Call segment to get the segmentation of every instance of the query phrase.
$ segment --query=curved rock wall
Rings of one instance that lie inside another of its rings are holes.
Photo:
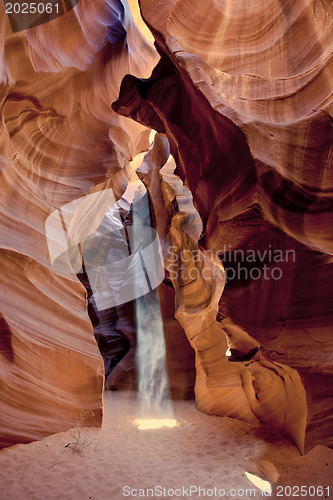
[[[219,305],[219,316],[245,328],[254,342],[270,353],[270,358],[251,361],[253,373],[260,380],[262,367],[282,366],[306,389],[307,408],[301,407],[300,422],[308,414],[308,435],[311,442],[329,442],[332,408],[332,279],[332,135],[331,58],[332,4],[324,0],[262,0],[254,2],[201,0],[140,0],[140,6],[145,20],[155,38],[161,58],[150,78],[146,80],[157,61],[157,54],[133,23],[126,0],[80,0],[75,8],[59,18],[35,28],[13,33],[1,3],[1,89],[2,121],[0,132],[0,276],[2,295],[0,313],[1,445],[36,439],[71,426],[82,414],[90,424],[101,424],[103,368],[87,313],[86,291],[75,276],[55,272],[49,259],[44,225],[48,216],[61,206],[96,191],[112,188],[116,198],[120,198],[133,172],[128,162],[138,153],[148,148],[149,127],[167,135],[179,175],[190,189],[204,229],[198,244],[221,258],[225,266],[226,286]],[[209,411],[224,415],[219,396],[207,389],[203,366],[214,382],[216,371],[199,360],[197,386],[209,399]],[[185,335],[172,317],[166,285],[161,285],[161,299],[166,325],[167,345],[175,346],[177,333]],[[282,273],[280,279],[266,279],[264,265],[271,274],[276,264]],[[227,328],[222,351],[228,343],[237,352],[231,330]],[[262,412],[253,399],[251,408],[244,404],[247,416]],[[181,356],[172,362],[172,346],[168,354],[169,367],[181,365]],[[188,351],[184,371],[191,373],[192,357]],[[288,431],[302,449],[304,436]],[[209,317],[215,332],[216,303]],[[102,216],[97,210],[90,222],[94,226]],[[192,339],[197,361],[200,349]],[[280,252],[280,260],[274,260],[274,251]],[[238,273],[238,263],[247,269]],[[250,270],[259,269],[258,279]],[[254,418],[265,421],[264,413]],[[229,362],[222,362],[229,374]]]
[[[305,388],[298,372],[294,369],[273,359],[273,354],[228,318],[218,321],[219,301],[224,288],[226,275],[220,261],[209,252],[199,248],[197,243],[202,227],[200,218],[193,206],[191,194],[174,174],[175,164],[172,158],[164,167],[163,154],[157,162],[158,153],[162,148],[164,140],[157,134],[151,153],[147,154],[142,166],[137,172],[148,190],[157,222],[157,227],[164,252],[164,263],[175,290],[176,304],[175,316],[184,330],[189,341],[195,352],[196,379],[195,390],[197,408],[204,413],[239,418],[253,424],[264,423],[278,430],[294,440],[302,454],[304,450],[305,432],[308,414]]]
[[[245,134],[253,159],[257,181],[256,198],[266,220],[309,247],[329,254],[333,251],[331,235],[327,228],[331,227],[332,189],[332,117],[331,79],[332,65],[331,47],[332,5],[322,1],[315,3],[311,0],[258,2],[244,6],[242,2],[224,1],[220,3],[192,1],[165,2],[165,18],[161,17],[162,7],[149,0],[141,0],[140,4],[144,18],[155,36],[162,58],[148,82],[138,82],[126,76],[122,85],[122,92],[115,106],[122,114],[131,115],[139,121],[154,124],[162,131],[167,129],[172,151],[176,158],[179,175],[197,186],[194,198],[198,208],[209,201],[206,236],[211,238],[217,223],[237,216],[235,207],[243,198],[237,190],[239,184],[243,184],[250,167],[241,130]],[[234,200],[220,199],[221,183],[229,187],[232,176]],[[207,178],[213,174],[219,177],[211,190]],[[186,154],[186,168],[182,159]],[[248,192],[251,185],[247,178]]]
[[[150,130],[116,114],[109,106],[117,95],[122,77],[131,70],[141,77],[149,73],[156,58],[154,49],[145,39],[132,21],[128,6],[119,1],[81,0],[75,8],[59,18],[31,29],[13,33],[2,2],[0,6],[1,23],[1,90],[2,121],[0,132],[0,247],[1,317],[0,390],[1,409],[0,446],[29,441],[72,427],[78,418],[90,425],[100,425],[102,419],[103,363],[93,336],[92,326],[87,313],[86,291],[75,276],[58,273],[52,267],[48,253],[44,221],[54,210],[71,201],[107,187],[112,188],[117,199],[127,186],[129,172],[128,163],[136,153],[147,148]]]
[[[220,317],[230,317],[270,350],[274,360],[297,369],[307,390],[309,442],[330,442],[332,403],[331,397],[332,363],[323,361],[332,358],[332,249],[332,141],[333,137],[331,80],[332,76],[332,4],[325,1],[314,2],[309,0],[256,2],[204,2],[184,0],[156,3],[151,0],[140,0],[142,13],[155,38],[161,59],[148,81],[128,76],[123,79],[120,95],[112,108],[166,134],[177,165],[176,172],[192,191],[195,204],[204,222],[204,232],[200,240],[202,246],[221,258],[225,266],[227,282],[220,304]],[[320,396],[311,380],[314,376],[323,386]]]

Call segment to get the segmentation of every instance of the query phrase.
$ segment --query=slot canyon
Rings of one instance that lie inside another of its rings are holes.
[[[175,408],[165,413],[176,419],[179,406],[188,420],[206,418],[209,426],[230,426],[263,442],[271,434],[278,450],[280,440],[298,464],[320,463],[326,482],[312,483],[324,499],[333,476],[333,166],[333,95],[332,36],[333,4],[328,0],[107,0],[52,1],[0,3],[1,24],[0,247],[0,461],[19,446],[32,447],[74,428],[112,428],[112,406],[145,392],[162,404],[167,398]],[[251,472],[278,485],[278,462],[268,455]],[[76,493],[58,497],[35,493],[20,498],[107,498],[106,492],[94,497]],[[23,13],[23,5],[43,5],[43,12]],[[116,490],[112,498],[135,497]],[[1,499],[19,498],[5,489]],[[126,416],[114,406],[114,413],[120,421]],[[159,347],[152,348],[159,331]]]

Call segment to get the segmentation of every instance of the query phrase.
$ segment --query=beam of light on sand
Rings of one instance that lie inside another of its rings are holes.
[[[267,492],[270,496],[272,492],[272,488],[271,485],[268,481],[264,480],[259,477],[247,472],[245,472],[245,474],[249,481],[260,490],[263,492]]]
[[[136,318],[137,340],[136,358],[138,378],[138,392],[140,400],[140,413],[138,417],[143,420],[151,421],[156,418],[167,421],[174,418],[170,396],[166,357],[166,349],[163,324],[159,299],[156,288],[152,288],[150,280],[161,273],[164,278],[164,269],[161,265],[160,254],[160,247],[151,253],[150,259],[143,260],[142,267],[144,271],[149,290],[145,289],[139,274],[133,285],[138,290],[136,302]],[[132,250],[140,254],[141,248],[142,228],[151,226],[151,219],[148,196],[146,194],[133,202],[132,229],[133,237],[131,243]],[[148,158],[147,162],[152,161]]]
[[[159,419],[155,418],[149,419],[150,418],[146,418],[142,419],[136,419],[134,422],[138,427],[139,430],[160,429],[158,428],[167,427],[171,428],[178,425],[178,423],[176,419]]]

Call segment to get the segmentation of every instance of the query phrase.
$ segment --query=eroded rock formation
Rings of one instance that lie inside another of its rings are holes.
[[[118,0],[81,0],[74,9],[52,22],[14,34],[1,4],[2,27],[1,90],[2,118],[1,132],[0,265],[1,296],[0,347],[1,446],[31,440],[70,427],[81,414],[91,424],[101,424],[102,412],[103,368],[87,312],[87,295],[76,275],[56,272],[49,258],[45,229],[46,218],[67,204],[91,194],[111,189],[116,199],[121,198],[134,171],[129,163],[136,154],[148,149],[149,127],[167,135],[178,175],[190,191],[169,171],[161,192],[158,174],[153,188],[147,184],[164,253],[174,245],[177,255],[185,249],[191,265],[193,252],[203,255],[208,277],[195,284],[185,272],[183,283],[170,274],[159,288],[171,374],[175,365],[181,374],[181,357],[176,349],[178,338],[184,339],[183,327],[196,355],[196,396],[200,410],[269,424],[290,436],[303,451],[305,425],[309,441],[330,444],[332,405],[332,253],[332,138],[331,57],[332,5],[324,0],[264,0],[258,2],[179,0],[140,0],[143,17],[154,37],[160,58],[133,23],[127,2]],[[90,213],[89,228],[78,224],[77,238],[85,238],[98,228],[106,208],[97,204]],[[191,195],[199,217],[178,214],[177,188]],[[191,373],[191,355],[186,353],[184,372]],[[178,324],[174,318],[172,281],[175,288]],[[111,381],[122,378],[120,364]],[[108,327],[101,318],[94,331]],[[229,346],[233,364],[224,356]],[[281,424],[281,407],[287,419]],[[171,383],[177,393],[178,378]],[[272,275],[275,266],[281,275]],[[275,398],[268,392],[273,385]]]
[[[161,59],[148,80],[141,80],[128,75],[124,78],[119,98],[112,107],[119,112],[166,134],[177,165],[176,172],[190,189],[204,224],[204,231],[199,243],[223,260],[227,276],[227,286],[220,302],[219,314],[243,327],[266,348],[273,349],[271,360],[297,369],[307,390],[309,440],[331,442],[327,421],[332,413],[331,391],[332,363],[318,363],[315,359],[320,349],[328,360],[332,357],[332,214],[332,108],[331,87],[332,61],[331,50],[332,6],[325,1],[313,2],[309,0],[249,3],[184,1],[155,3],[149,0],[141,0],[142,15],[154,35]],[[316,383],[324,387],[319,398]]]
[[[156,56],[151,45],[146,41],[132,21],[128,6],[117,0],[110,2],[81,0],[74,10],[48,23],[16,33],[12,32],[3,2],[0,6],[2,23],[1,36],[1,103],[2,107],[0,183],[1,187],[0,210],[1,349],[0,360],[0,446],[29,441],[74,426],[77,418],[82,418],[86,423],[100,425],[102,419],[103,363],[97,348],[87,310],[86,291],[74,274],[58,273],[52,266],[48,252],[45,227],[46,219],[53,211],[74,200],[105,188],[112,188],[115,197],[119,198],[126,187],[128,178],[128,163],[136,153],[147,149],[149,130],[115,113],[109,105],[117,96],[122,77],[129,71],[141,76],[149,74]],[[99,220],[98,208],[94,215]],[[94,221],[90,219],[89,232]]]
[[[191,194],[173,174],[176,164],[171,160],[164,166],[164,154],[160,155],[160,164],[157,160],[158,152],[168,147],[161,137],[157,136],[151,154],[146,154],[146,160],[137,172],[147,188],[151,198],[164,254],[165,265],[176,292],[176,309],[175,314],[196,354],[196,377],[195,392],[197,408],[204,413],[239,418],[253,424],[264,423],[280,431],[293,439],[300,451],[304,453],[305,432],[308,413],[305,389],[298,372],[294,369],[272,360],[270,354],[253,338],[227,318],[221,322],[217,321],[219,306],[219,301],[225,285],[225,274],[221,262],[207,251],[198,249],[197,241],[201,232],[200,219],[192,204]],[[228,345],[230,352],[229,357],[227,350]]]

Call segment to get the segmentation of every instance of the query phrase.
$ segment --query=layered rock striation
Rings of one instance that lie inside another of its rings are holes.
[[[333,251],[332,240],[332,4],[324,0],[261,0],[257,2],[180,0],[140,0],[141,13],[155,40],[157,53],[133,22],[127,1],[81,0],[73,10],[48,23],[13,34],[2,4],[1,40],[3,49],[0,65],[2,120],[0,132],[0,279],[1,283],[0,348],[1,446],[30,441],[70,427],[79,418],[92,426],[102,424],[103,363],[93,336],[93,325],[107,356],[117,333],[115,356],[125,355],[108,377],[109,388],[120,385],[123,377],[134,368],[135,329],[128,319],[134,314],[129,306],[94,317],[93,299],[88,302],[85,288],[76,276],[81,266],[79,244],[98,229],[107,209],[107,202],[121,199],[133,175],[132,158],[148,149],[150,128],[162,133],[144,159],[140,174],[151,198],[153,225],[158,230],[168,274],[159,289],[173,393],[181,397],[190,392],[194,362],[183,332],[195,351],[197,408],[208,413],[231,416],[274,427],[293,439],[301,451],[313,442],[331,444],[332,386]],[[52,243],[63,241],[70,246],[71,272],[54,267],[45,224],[50,215],[62,223],[52,234]],[[172,275],[167,254],[170,247],[187,259],[184,276]],[[160,177],[160,168],[168,160],[167,138],[175,164]],[[192,280],[190,270],[208,271],[200,280]],[[130,345],[121,344],[126,335]],[[93,193],[93,202],[84,202]]]
[[[120,95],[112,107],[120,113],[166,134],[177,165],[176,172],[192,192],[194,203],[203,221],[204,230],[199,241],[201,247],[223,262],[226,273],[226,286],[219,305],[219,319],[227,318],[244,329],[269,352],[271,361],[296,369],[307,392],[308,442],[330,442],[332,364],[321,359],[332,359],[332,207],[332,55],[331,30],[332,6],[326,1],[268,2],[245,3],[232,1],[202,3],[198,1],[159,2],[158,6],[150,0],[140,0],[143,18],[153,33],[161,59],[149,79],[144,80],[128,75],[123,79]],[[318,396],[317,383],[322,387]]]
[[[13,33],[3,3],[0,7],[1,21],[1,77],[0,184],[0,262],[1,306],[0,398],[1,402],[0,446],[29,441],[75,426],[77,419],[89,425],[102,425],[103,363],[94,338],[92,325],[87,313],[87,292],[75,275],[76,270],[62,272],[52,266],[45,224],[51,214],[60,214],[62,206],[108,188],[117,200],[125,190],[131,170],[127,167],[133,156],[148,146],[149,130],[115,113],[109,105],[117,96],[122,78],[129,71],[143,77],[150,72],[156,56],[153,49],[134,24],[128,6],[117,0],[110,2],[81,0],[74,9],[59,18],[33,28]],[[80,234],[81,239],[91,233],[105,213],[103,205],[96,207]],[[64,222],[63,230],[55,229],[54,240],[65,241],[70,226]]]

